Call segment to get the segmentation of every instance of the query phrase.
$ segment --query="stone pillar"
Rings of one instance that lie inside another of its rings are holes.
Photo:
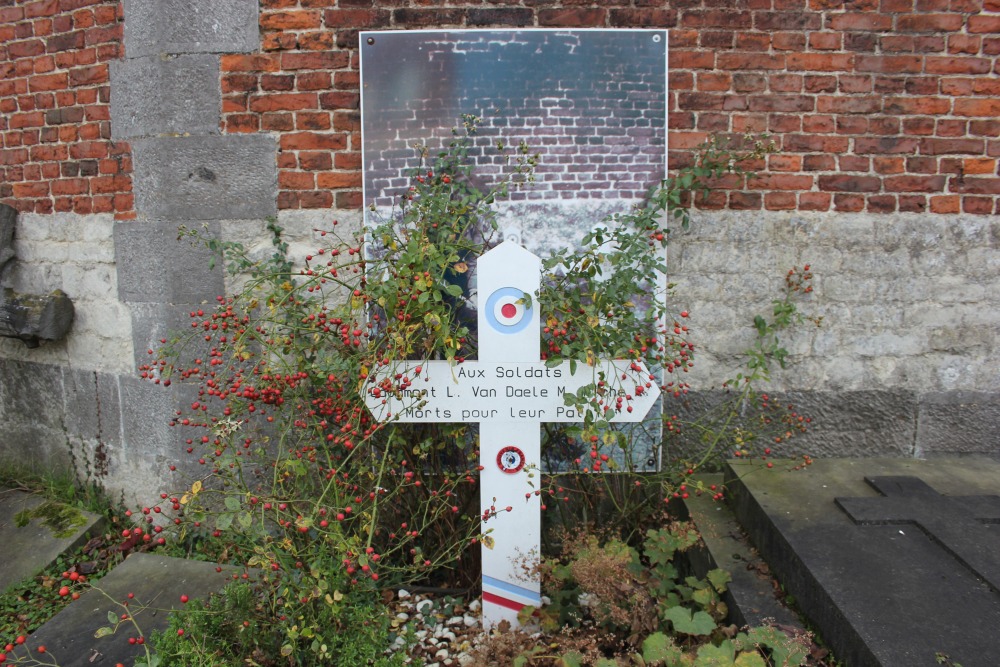
[[[221,135],[220,54],[259,50],[258,0],[124,0],[124,59],[111,64],[111,138],[128,141],[132,148],[136,220],[115,223],[114,236],[118,297],[131,311],[135,366],[145,363],[161,339],[188,325],[188,311],[214,306],[216,296],[224,294],[224,277],[220,263],[209,269],[210,256],[206,248],[178,238],[178,227],[196,228],[217,236],[224,220],[259,220],[276,214],[277,180],[277,144],[274,137],[262,134]],[[135,377],[121,379],[123,449],[111,458],[111,465],[123,470],[141,468],[143,479],[155,483],[163,478],[167,463],[181,454],[168,422],[176,406],[185,400],[186,391],[168,391]]]

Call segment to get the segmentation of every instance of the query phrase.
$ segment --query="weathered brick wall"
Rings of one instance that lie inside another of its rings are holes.
[[[0,3],[0,200],[25,212],[48,213],[59,212],[128,214],[132,209],[129,144],[111,142],[108,62],[122,56],[121,9],[118,2],[105,0],[40,0],[32,2],[5,0]]]
[[[868,211],[876,214],[897,211],[988,214],[1000,211],[997,158],[1000,154],[1000,85],[997,56],[1000,52],[1000,3],[990,0],[862,0],[752,0],[723,8],[712,2],[682,2],[672,43],[673,85],[677,98],[672,120],[676,165],[691,158],[683,151],[713,132],[769,131],[776,136],[782,154],[770,157],[765,175],[747,184],[748,191],[716,195],[714,205],[740,209]]]

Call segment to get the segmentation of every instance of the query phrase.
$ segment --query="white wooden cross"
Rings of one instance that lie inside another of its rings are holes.
[[[600,361],[594,366],[578,363],[573,374],[569,361],[550,367],[540,360],[540,316],[536,299],[540,283],[541,261],[510,239],[480,257],[477,264],[479,360],[461,363],[401,361],[373,373],[365,400],[374,417],[380,421],[423,422],[479,422],[481,478],[483,623],[488,628],[505,619],[518,626],[517,614],[525,605],[540,606],[540,582],[537,569],[540,547],[540,433],[541,422],[581,422],[584,416],[574,407],[566,405],[565,395],[602,380],[625,400],[611,419],[618,421],[641,421],[659,396],[659,389],[644,366],[628,361]],[[385,391],[385,378],[394,378],[392,390]]]

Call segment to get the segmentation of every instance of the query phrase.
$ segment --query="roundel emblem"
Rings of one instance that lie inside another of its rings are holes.
[[[497,464],[501,471],[508,474],[513,474],[519,472],[525,466],[525,457],[523,451],[516,447],[510,446],[501,449],[498,453],[497,458]]]
[[[532,308],[524,303],[524,291],[510,287],[504,287],[496,290],[488,297],[485,309],[486,318],[491,327],[501,333],[518,333],[527,327],[531,319]]]

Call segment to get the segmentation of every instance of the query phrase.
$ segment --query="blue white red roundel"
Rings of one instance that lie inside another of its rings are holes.
[[[503,447],[498,453],[497,458],[497,465],[503,473],[510,474],[516,473],[523,469],[525,465],[525,456],[522,450],[513,446]]]
[[[496,331],[503,333],[518,333],[527,327],[531,319],[531,308],[524,303],[525,294],[523,290],[510,287],[496,289],[488,298],[485,305],[485,313],[487,321]]]

